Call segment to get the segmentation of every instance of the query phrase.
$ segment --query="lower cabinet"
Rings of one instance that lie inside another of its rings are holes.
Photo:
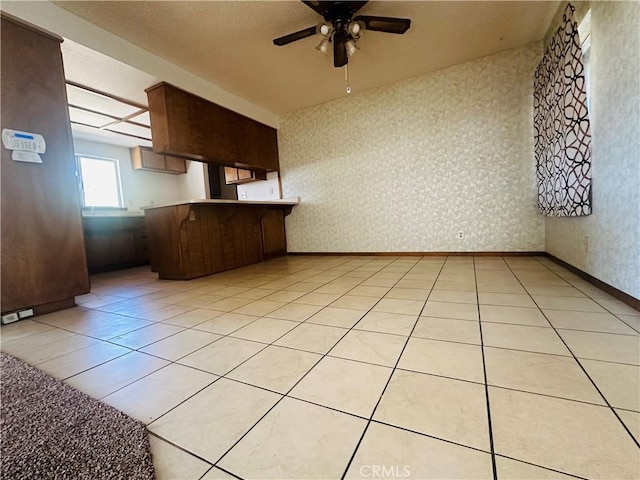
[[[284,212],[280,209],[267,210],[261,221],[263,254],[265,259],[281,256],[286,254],[286,240],[284,216]]]
[[[217,204],[184,204],[175,206],[152,208],[145,210],[151,266],[152,271],[158,272],[160,278],[171,279],[189,279],[207,275],[259,262],[265,259],[286,254],[286,243],[284,231],[284,219],[286,207],[259,205]],[[289,205],[287,213],[292,209]]]
[[[144,217],[95,216],[83,218],[83,226],[85,247],[89,272],[93,273],[148,264],[149,260]]]

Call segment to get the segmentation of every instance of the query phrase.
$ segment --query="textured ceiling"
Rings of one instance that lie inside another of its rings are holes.
[[[344,70],[333,68],[331,57],[320,54],[314,49],[319,39],[309,38],[278,48],[271,43],[274,38],[317,24],[322,18],[299,1],[152,1],[61,1],[57,5],[191,72],[276,114],[282,114],[345,96]],[[412,18],[412,27],[404,36],[367,31],[358,43],[360,50],[350,59],[349,68],[353,92],[363,91],[513,48],[542,39],[558,6],[558,1],[498,1],[442,2],[371,1],[358,13]]]

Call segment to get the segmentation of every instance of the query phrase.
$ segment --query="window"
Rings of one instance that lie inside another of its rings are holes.
[[[583,20],[579,23],[578,28],[579,36],[581,44],[583,67],[584,65],[585,89],[587,100],[587,110],[591,113],[591,94],[590,90],[591,76],[590,72],[591,60],[591,53],[590,49],[591,43],[591,10],[588,10],[584,16]]]
[[[104,158],[91,157],[82,155],[76,156],[79,169],[79,178],[82,197],[84,207],[106,207],[119,208],[123,206],[120,182],[119,167],[117,160]]]

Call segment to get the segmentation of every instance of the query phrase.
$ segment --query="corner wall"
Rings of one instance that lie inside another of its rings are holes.
[[[591,2],[591,105],[593,214],[587,217],[546,219],[546,251],[553,255],[640,300],[640,4],[636,2],[616,2]]]
[[[523,47],[370,91],[292,113],[282,117],[278,133],[283,197],[301,196],[302,202],[287,218],[288,250],[294,252],[542,251],[544,247],[544,219],[538,214],[533,151],[532,91],[534,71],[541,57],[541,42]],[[464,240],[457,240],[457,231],[463,231]]]

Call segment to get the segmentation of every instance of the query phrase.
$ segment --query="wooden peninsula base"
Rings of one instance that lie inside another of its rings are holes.
[[[157,272],[162,279],[191,279],[255,263],[286,254],[286,242],[284,218],[299,201],[291,199],[258,202],[223,200],[199,200],[144,208],[151,271]]]

